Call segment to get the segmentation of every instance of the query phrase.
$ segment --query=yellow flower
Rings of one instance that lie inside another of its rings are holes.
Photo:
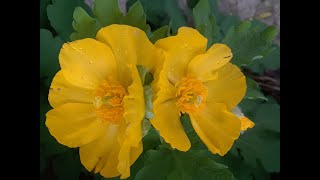
[[[191,144],[183,128],[179,118],[182,112],[189,114],[192,125],[198,135],[212,153],[217,153],[222,156],[229,151],[233,144],[235,139],[239,137],[241,129],[241,120],[235,115],[231,111],[241,100],[244,96],[246,91],[246,84],[245,77],[239,68],[229,62],[233,56],[230,48],[223,44],[215,44],[206,51],[207,43],[207,39],[192,28],[183,27],[178,30],[178,35],[158,40],[155,45],[164,51],[165,60],[162,65],[162,70],[156,74],[152,85],[154,90],[153,105],[154,118],[151,121],[152,125],[158,130],[165,141],[169,143],[172,147],[182,151],[186,151],[190,149]]]
[[[124,25],[111,25],[99,30],[95,39],[88,38],[64,44],[60,52],[59,59],[61,69],[55,76],[52,82],[49,94],[49,102],[54,109],[50,110],[46,115],[46,124],[51,134],[56,138],[58,142],[69,147],[80,147],[80,159],[85,168],[91,171],[98,172],[105,177],[113,177],[121,175],[121,178],[126,178],[130,176],[130,167],[142,152],[142,123],[145,113],[145,104],[142,83],[136,65],[140,65],[154,72],[155,68],[154,61],[158,60],[160,51],[156,49],[148,39],[144,32],[137,28]]]

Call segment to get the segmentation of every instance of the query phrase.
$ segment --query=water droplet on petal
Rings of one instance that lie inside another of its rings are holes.
[[[216,63],[216,64],[220,64],[221,61],[219,59]]]
[[[185,49],[186,48],[189,46],[186,42],[184,45]]]
[[[89,64],[93,64],[93,61],[90,61]]]

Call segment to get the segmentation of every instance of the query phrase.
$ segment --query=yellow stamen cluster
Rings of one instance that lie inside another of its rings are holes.
[[[176,105],[181,109],[179,110],[183,113],[188,112],[188,113],[193,112],[195,112],[204,108],[205,106],[206,99],[208,95],[208,91],[207,88],[201,81],[194,78],[187,77],[185,78],[184,78],[179,82],[175,85],[178,89],[176,95],[177,100],[176,101]]]
[[[101,119],[106,122],[117,123],[118,121],[122,116],[124,112],[123,102],[123,98],[126,94],[126,91],[124,87],[117,82],[112,82],[104,80],[96,89],[95,92],[94,105],[96,109],[97,116]]]

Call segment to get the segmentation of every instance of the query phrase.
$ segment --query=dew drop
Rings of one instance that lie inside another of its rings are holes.
[[[220,64],[221,61],[219,59],[216,63],[216,64]]]
[[[186,48],[189,46],[186,42],[184,45],[185,49]]]
[[[90,62],[89,60],[89,64],[93,64],[93,63],[92,59]]]

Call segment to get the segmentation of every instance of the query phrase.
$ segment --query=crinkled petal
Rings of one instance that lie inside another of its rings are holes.
[[[130,176],[130,167],[135,160],[139,155],[137,154],[138,152],[142,153],[142,143],[141,145],[142,137],[142,120],[144,119],[145,111],[145,105],[143,88],[139,74],[137,68],[131,64],[130,68],[132,75],[133,82],[128,88],[128,95],[125,96],[123,100],[124,104],[124,109],[125,111],[123,116],[126,123],[126,127],[124,140],[119,153],[119,162],[118,169],[121,174],[121,178],[126,178]],[[133,153],[136,157],[130,157]]]
[[[102,136],[90,143],[80,147],[79,154],[80,152],[80,158],[81,162],[88,171],[90,171],[94,170],[96,173],[99,172],[106,166],[107,162],[110,162],[107,164],[113,164],[113,166],[109,165],[107,173],[106,174],[110,175],[107,177],[112,177],[120,175],[120,174],[117,170],[117,156],[120,147],[118,142],[117,141],[118,126],[112,124],[108,124]]]
[[[165,51],[165,63],[164,68],[166,68],[167,77],[172,84],[176,84],[180,80],[186,75],[189,62],[196,56],[205,52],[207,44],[207,39],[201,35],[198,31],[192,28],[186,27],[182,27],[178,29],[178,33],[176,36],[172,36],[158,40],[155,44],[155,46],[160,48]]]
[[[160,134],[166,142],[170,144],[172,148],[175,148],[181,151],[186,151],[190,149],[191,145],[191,144],[185,132],[180,120],[180,111],[176,105],[174,100],[170,100],[159,104],[154,104],[154,118],[150,121],[153,126],[158,130]]]
[[[49,131],[57,140],[60,143],[70,147],[78,147],[89,143],[101,136],[105,129],[105,124],[101,120],[97,118],[94,112],[94,106],[91,104],[69,103],[60,106],[49,111],[46,115],[46,126],[48,127]]]
[[[157,62],[160,60],[160,55],[161,53],[159,49],[155,48],[153,44],[149,40],[145,33],[141,29],[126,25],[122,25],[114,24],[100,29],[97,34],[96,37],[97,40],[106,44],[112,49],[117,61],[118,65],[118,73],[119,79],[125,87],[129,86],[131,73],[127,66],[121,65],[122,64],[130,64],[141,65],[147,68],[153,72],[155,70]]]
[[[227,63],[227,64],[213,73],[211,80],[204,82],[204,83],[208,88],[208,94],[207,101],[210,102],[222,103],[226,104],[228,110],[232,109],[241,101],[245,94],[246,90],[246,82],[245,77],[241,71],[237,66],[230,64],[232,63]]]
[[[229,151],[233,144],[235,139],[239,138],[240,132],[241,122],[237,116],[227,110],[225,104],[215,103],[207,103],[205,108],[198,112],[189,114],[192,125],[194,129],[200,138],[212,153],[217,153],[222,156],[226,154]]]
[[[251,121],[251,120],[244,116],[242,116],[241,118],[240,116],[241,124],[241,131],[244,131],[248,129],[249,128],[255,127],[254,126],[254,122]]]
[[[199,55],[192,59],[188,67],[188,75],[204,81],[206,80],[206,77],[214,71],[220,68],[230,61],[233,56],[230,48],[227,46],[223,44],[215,44],[204,54]]]

